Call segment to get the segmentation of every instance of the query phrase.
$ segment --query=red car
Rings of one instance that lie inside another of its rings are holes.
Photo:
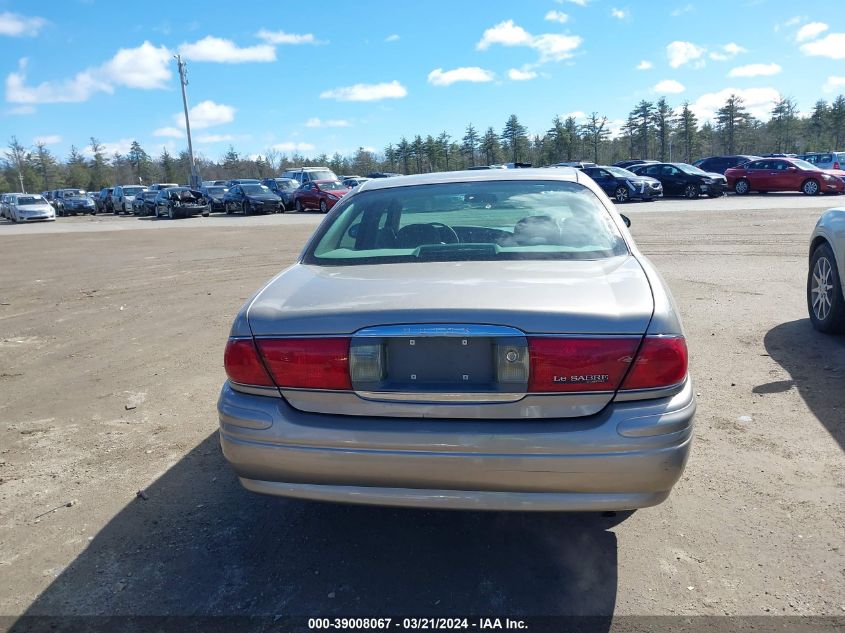
[[[303,184],[293,193],[293,200],[296,211],[302,211],[308,209],[318,209],[323,213],[327,213],[342,197],[352,190],[338,180],[315,180]]]
[[[725,174],[729,188],[739,195],[744,195],[754,191],[760,192],[779,191],[800,191],[807,195],[816,195],[820,193],[845,193],[845,171],[820,169],[807,161],[790,158],[766,158],[749,162],[727,170]]]

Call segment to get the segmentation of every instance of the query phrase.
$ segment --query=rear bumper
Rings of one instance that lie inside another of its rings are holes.
[[[599,414],[585,418],[544,420],[454,420],[331,416],[297,411],[280,398],[244,394],[224,385],[218,404],[221,445],[225,456],[246,488],[260,493],[330,501],[452,509],[591,511],[636,509],[662,503],[683,472],[691,444],[695,403],[689,381],[682,392],[668,399],[611,404]]]

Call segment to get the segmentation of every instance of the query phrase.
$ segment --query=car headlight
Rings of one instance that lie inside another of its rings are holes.
[[[822,174],[822,178],[827,181],[831,181],[831,182],[836,180],[836,178],[828,174]]]
[[[707,178],[703,178],[701,182],[704,184],[713,184],[713,179]]]

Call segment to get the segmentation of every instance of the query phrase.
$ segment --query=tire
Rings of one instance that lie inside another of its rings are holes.
[[[245,201],[241,203],[241,210],[244,217],[250,215],[250,207],[249,203]]]
[[[320,202],[319,209],[320,207],[320,212],[324,214],[328,213],[328,209],[327,204],[325,200],[321,200]]]
[[[687,184],[684,190],[684,197],[688,199],[697,199],[700,194],[699,188],[695,185],[691,184]]]
[[[806,195],[811,196],[818,195],[821,189],[820,184],[814,179],[808,179],[802,184],[801,191]]]
[[[168,219],[172,220],[176,219],[176,213],[173,207],[172,206],[168,206],[167,213]]]
[[[810,258],[807,285],[807,295],[808,311],[812,325],[818,331],[829,334],[840,334],[845,333],[845,300],[843,293],[842,281],[839,276],[835,257],[829,245],[825,242],[817,247]]]
[[[302,205],[300,200],[296,198],[294,205],[295,210],[296,212],[300,212],[304,211],[304,207]]]
[[[624,186],[620,186],[615,189],[614,194],[614,198],[616,202],[621,203],[627,203],[630,199],[628,188]]]

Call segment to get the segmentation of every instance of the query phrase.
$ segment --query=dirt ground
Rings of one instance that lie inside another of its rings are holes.
[[[845,615],[845,467],[845,340],[814,333],[807,320],[805,298],[808,237],[821,209],[841,200],[772,195],[699,204],[661,202],[626,206],[638,244],[666,276],[685,320],[698,403],[696,438],[687,471],[666,503],[625,517],[417,511],[321,504],[260,497],[242,490],[223,460],[217,443],[216,396],[223,381],[222,352],[232,317],[249,294],[294,259],[319,218],[313,215],[152,223],[132,218],[64,218],[46,229],[0,224],[0,615],[375,615],[385,614],[594,615]]]

